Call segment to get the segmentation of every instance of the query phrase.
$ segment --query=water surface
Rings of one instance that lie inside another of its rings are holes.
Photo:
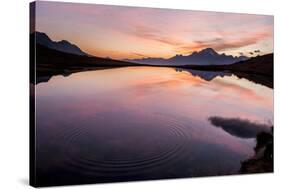
[[[254,155],[255,138],[247,137],[240,137],[215,126],[208,119],[213,116],[224,118],[235,118],[257,123],[266,124],[273,119],[273,90],[264,86],[253,83],[245,79],[240,79],[231,74],[220,73],[176,70],[172,68],[146,67],[128,67],[75,73],[67,77],[61,76],[55,76],[45,83],[36,84],[36,127],[37,173],[39,182],[45,185],[71,184],[101,182],[188,177],[235,174],[240,170],[240,162]]]

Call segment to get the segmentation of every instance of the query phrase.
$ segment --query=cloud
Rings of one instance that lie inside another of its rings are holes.
[[[149,55],[164,57],[172,56],[176,53],[184,54],[203,49],[207,47],[211,47],[218,51],[232,49],[242,52],[247,51],[253,51],[258,48],[264,52],[272,52],[273,24],[273,17],[262,15],[238,14],[222,13],[198,11],[192,11],[174,10],[119,6],[99,5],[80,4],[48,2],[38,2],[37,21],[37,29],[49,33],[53,37],[57,39],[68,39],[75,42],[78,46],[89,53],[116,58],[127,58],[131,56],[131,50],[138,53],[143,53]],[[260,43],[248,49],[238,49],[242,47],[255,44],[268,37],[271,37],[264,43]],[[115,51],[119,51],[123,53],[116,54]],[[109,54],[109,48],[113,54]]]
[[[132,54],[142,57],[148,57],[144,54],[135,52],[132,52]]]
[[[240,38],[234,39],[230,39],[226,37],[225,38],[221,37],[217,37],[212,39],[206,40],[196,40],[194,41],[190,44],[183,46],[178,47],[177,50],[179,51],[190,52],[194,50],[199,50],[201,49],[210,47],[218,51],[239,48],[254,44],[271,36],[271,34],[267,32],[259,32],[252,34],[249,36],[241,36]]]
[[[145,40],[149,40],[159,42],[168,45],[175,46],[179,46],[184,44],[184,42],[178,39],[176,39],[170,35],[168,36],[164,35],[161,31],[155,28],[143,25],[141,26],[137,26],[135,32],[133,33],[136,37],[141,38]]]

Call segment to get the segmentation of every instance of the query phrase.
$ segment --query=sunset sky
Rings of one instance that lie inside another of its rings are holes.
[[[273,16],[244,14],[237,14],[197,11],[193,11],[169,9],[147,8],[85,4],[68,3],[48,2],[40,1],[36,3],[36,30],[44,32],[53,40],[60,40],[64,39],[79,46],[83,51],[96,56],[105,57],[109,57],[117,59],[150,57],[159,57],[168,58],[178,54],[182,54],[186,55],[194,51],[198,51],[205,48],[210,47],[221,53],[236,55],[254,56],[258,54],[265,54],[273,52]]]

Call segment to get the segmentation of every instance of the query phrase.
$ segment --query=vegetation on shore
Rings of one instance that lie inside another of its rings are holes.
[[[274,168],[273,153],[273,127],[272,127],[270,132],[260,132],[256,137],[256,145],[254,149],[255,151],[255,155],[249,159],[245,160],[246,161],[241,162],[241,167],[239,172],[243,174],[256,173],[258,173],[273,172]]]

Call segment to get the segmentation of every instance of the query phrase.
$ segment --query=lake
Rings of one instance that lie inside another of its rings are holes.
[[[36,171],[39,182],[46,185],[110,182],[121,181],[208,176],[237,174],[241,166],[240,162],[249,158],[254,155],[255,136],[239,134],[244,131],[232,132],[227,129],[213,125],[209,118],[215,117],[223,119],[234,119],[267,125],[273,121],[273,89],[257,84],[245,79],[240,79],[231,73],[198,71],[156,67],[125,67],[119,68],[80,72],[66,76],[54,76],[47,82],[36,84]]]

